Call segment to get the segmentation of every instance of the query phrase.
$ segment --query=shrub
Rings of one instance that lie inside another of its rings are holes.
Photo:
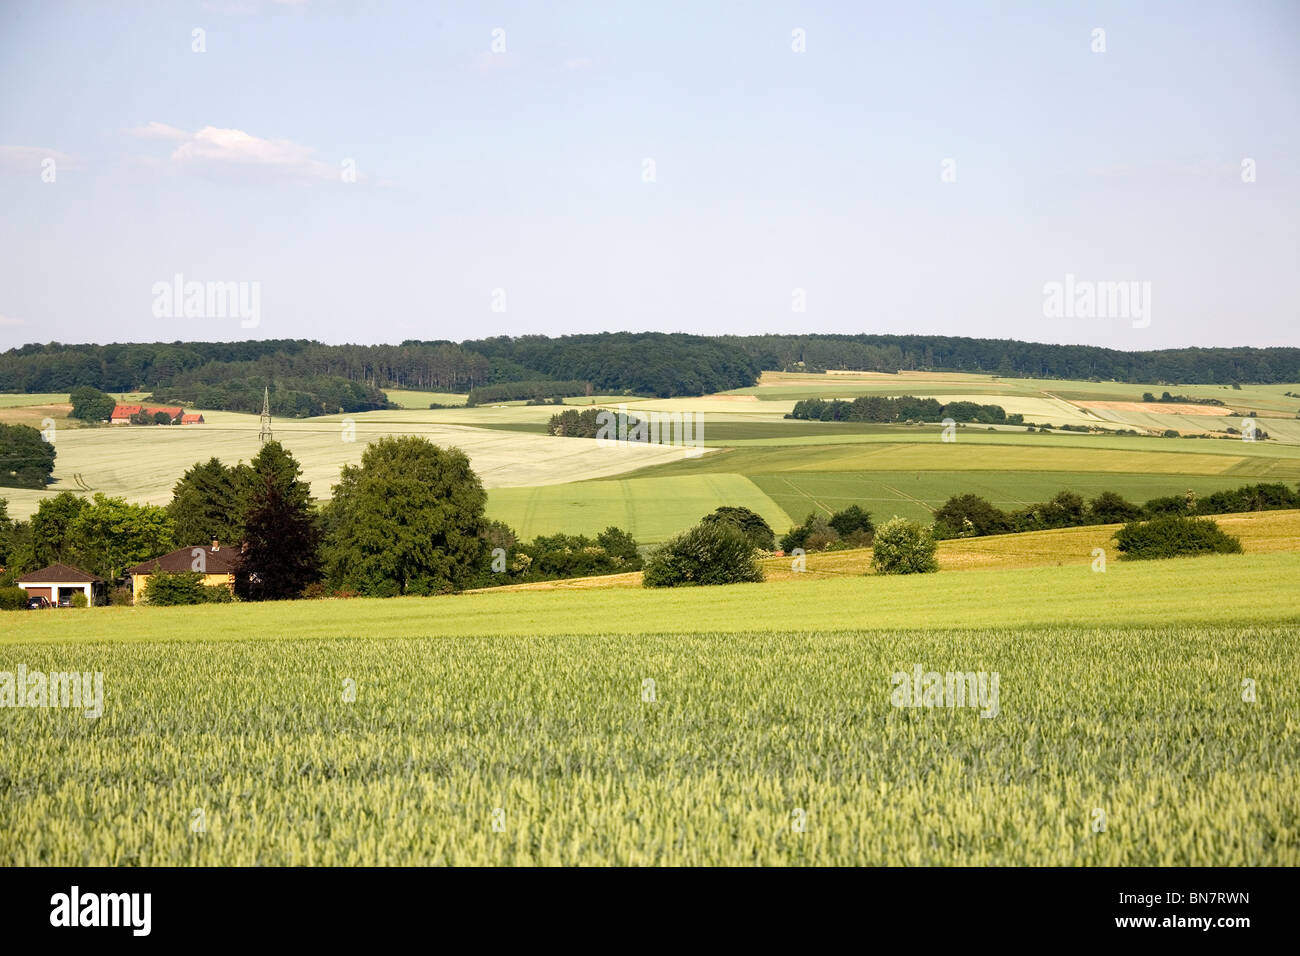
[[[1185,496],[1180,495],[1153,498],[1146,503],[1143,510],[1147,516],[1154,517],[1174,515],[1187,515],[1191,513],[1191,509]]]
[[[127,587],[115,587],[110,588],[108,597],[109,605],[114,607],[129,606],[133,605],[133,597],[131,589]]]
[[[1213,493],[1199,502],[1197,510],[1202,515],[1286,509],[1300,507],[1300,494],[1295,493],[1283,483],[1261,483]]]
[[[951,497],[934,514],[934,536],[938,539],[968,536],[979,536],[1004,533],[1011,531],[1011,520],[1008,515],[985,499],[972,493]]]
[[[203,595],[203,603],[233,603],[235,598],[230,588],[224,585],[205,585],[202,587]]]
[[[13,587],[0,587],[0,610],[18,610],[25,607],[28,599],[28,593],[21,587],[11,586]]]
[[[709,585],[763,581],[763,572],[756,559],[756,553],[750,538],[736,526],[726,521],[702,522],[686,532],[669,540],[651,555],[645,567],[644,587],[669,587],[689,585]]]
[[[202,574],[195,572],[179,572],[175,573],[162,572],[149,575],[143,594],[143,603],[153,606],[168,606],[191,605],[206,603],[206,597]]]
[[[801,525],[791,529],[780,541],[780,548],[788,554],[798,548],[808,551],[826,550],[839,543],[839,535],[830,525],[826,517],[815,513],[809,513]]]
[[[722,506],[704,518],[702,522],[729,522],[746,534],[755,548],[766,551],[772,551],[775,547],[775,533],[763,517],[750,509],[738,506]]]
[[[615,526],[610,526],[596,536],[597,546],[604,550],[606,554],[625,570],[638,570],[643,566],[635,540],[630,533]]]
[[[1226,533],[1211,519],[1169,515],[1142,522],[1129,522],[1116,533],[1119,553],[1123,559],[1154,559],[1213,553],[1241,553],[1242,549],[1239,539]]]
[[[83,608],[89,606],[89,602],[84,592],[78,590],[70,597],[70,606],[76,608]]]
[[[1092,523],[1103,524],[1128,522],[1139,519],[1144,511],[1140,506],[1128,501],[1115,492],[1105,491],[1092,500],[1088,509],[1088,517]]]
[[[877,529],[873,542],[872,567],[879,574],[927,573],[937,571],[938,567],[935,557],[936,544],[930,531],[916,523],[900,517],[894,517]]]
[[[1017,527],[1021,530],[1053,529],[1078,526],[1085,523],[1085,506],[1083,500],[1078,494],[1068,491],[1061,491],[1048,502],[1032,506],[1018,515]]]
[[[861,534],[865,532],[868,542],[874,531],[874,525],[870,514],[859,506],[855,504],[832,515],[827,524],[843,539],[861,540]]]

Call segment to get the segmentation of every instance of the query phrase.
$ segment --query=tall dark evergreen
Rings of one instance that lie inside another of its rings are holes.
[[[311,505],[309,484],[301,480],[301,470],[295,459],[276,440],[265,444],[249,465],[248,487],[241,539],[240,569],[236,577],[236,591],[242,598],[253,600],[287,599],[300,596],[306,587],[320,578],[320,531],[317,517]]]

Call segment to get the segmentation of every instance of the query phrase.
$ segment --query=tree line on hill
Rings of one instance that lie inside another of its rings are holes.
[[[947,417],[958,422],[970,422],[986,424],[1023,424],[1023,414],[1008,415],[1000,405],[961,401],[942,403],[933,398],[920,398],[908,395],[891,398],[882,396],[862,396],[850,401],[837,399],[825,400],[816,398],[797,401],[785,418],[821,421],[838,421],[880,423],[889,423],[905,421],[940,422]]]
[[[399,346],[326,345],[300,340],[230,343],[183,342],[122,345],[27,345],[0,354],[0,392],[60,392],[87,385],[105,392],[152,391],[154,398],[229,410],[260,411],[262,388],[272,386],[273,413],[285,416],[385,407],[381,389],[396,388],[462,392],[494,385],[549,382],[532,398],[562,393],[577,381],[602,393],[663,396],[696,395],[754,385],[761,370],[745,351],[704,336],[647,332],[587,334],[549,338],[544,336],[502,337],[461,343],[408,341]]]
[[[1086,345],[1059,345],[1012,340],[926,335],[845,335],[814,333],[797,335],[724,336],[719,339],[747,351],[763,369],[794,371],[860,370],[882,372],[943,370],[992,374],[1005,377],[1112,380],[1131,383],[1197,383],[1212,384],[1293,382],[1300,380],[1300,348],[1185,348],[1129,352]]]
[[[1142,396],[1142,402],[1147,403],[1201,404],[1206,405],[1224,406],[1226,403],[1216,398],[1198,398],[1181,395],[1172,395],[1167,389],[1158,398],[1151,392],[1144,392]]]
[[[83,385],[106,392],[153,391],[156,398],[245,411],[259,411],[261,391],[268,384],[283,395],[274,413],[290,417],[318,410],[353,412],[383,406],[382,388],[466,392],[476,388],[522,382],[589,383],[597,393],[664,397],[699,395],[754,385],[761,370],[967,371],[1019,377],[1097,379],[1131,382],[1269,383],[1300,380],[1300,348],[1196,348],[1130,352],[1094,347],[941,336],[841,335],[836,334],[715,336],[643,332],[545,336],[498,337],[460,342],[408,340],[399,345],[328,345],[306,340],[271,340],[224,343],[187,342],[101,345],[31,344],[0,353],[0,392],[66,392]]]

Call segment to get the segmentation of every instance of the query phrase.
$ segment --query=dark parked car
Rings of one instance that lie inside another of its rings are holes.
[[[44,609],[52,606],[48,598],[41,596],[33,596],[28,599],[26,609]]]

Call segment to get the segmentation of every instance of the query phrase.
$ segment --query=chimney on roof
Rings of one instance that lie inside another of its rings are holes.
[[[220,550],[218,538],[213,538],[211,544],[211,552],[217,552]]]

